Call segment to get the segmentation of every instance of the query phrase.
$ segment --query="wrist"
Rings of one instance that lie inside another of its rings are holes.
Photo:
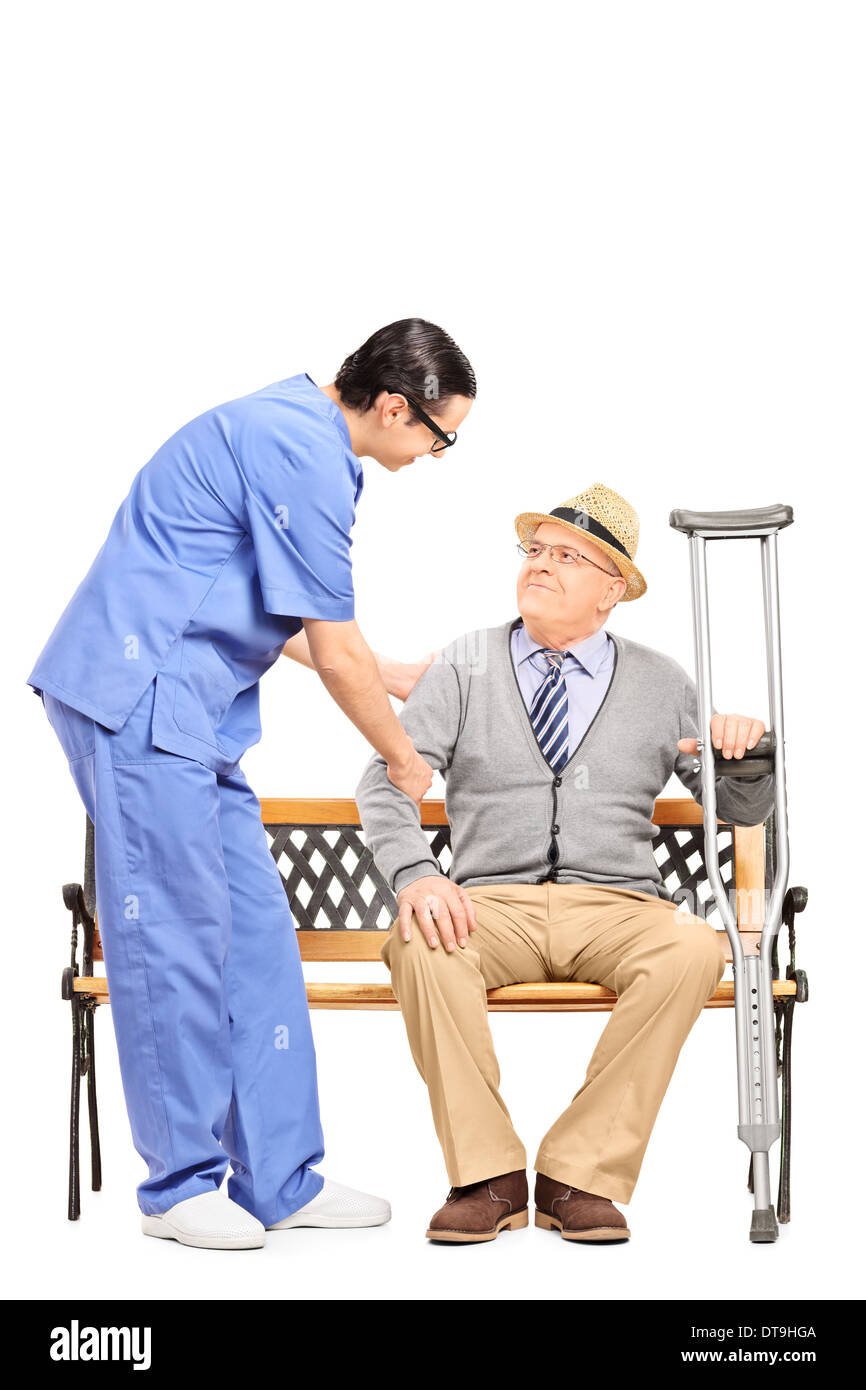
[[[422,861],[415,865],[409,866],[397,871],[393,881],[392,890],[397,897],[403,890],[418,884],[422,879],[433,878],[440,879],[444,877],[438,861]]]
[[[411,738],[402,730],[402,726],[398,726],[404,737],[399,744],[386,758],[388,766],[398,774],[409,771],[415,759],[416,751]]]

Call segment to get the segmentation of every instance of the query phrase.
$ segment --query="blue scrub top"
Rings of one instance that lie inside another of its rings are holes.
[[[302,617],[346,621],[355,617],[349,537],[364,479],[342,412],[304,372],[209,410],[180,429],[137,474],[100,551],[61,616],[26,682],[38,693],[44,690],[117,732],[156,677],[152,733],[157,747],[195,759],[217,772],[230,773],[245,750],[260,739],[258,680],[280,656],[284,642],[300,630]]]

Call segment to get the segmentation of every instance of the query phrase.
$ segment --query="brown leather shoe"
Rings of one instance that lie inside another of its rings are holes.
[[[569,1240],[603,1242],[629,1239],[630,1233],[624,1215],[606,1198],[564,1185],[539,1172],[536,1176],[535,1195],[535,1225],[544,1229],[559,1229],[563,1238]]]
[[[432,1240],[456,1243],[491,1241],[503,1230],[513,1230],[528,1226],[528,1186],[525,1169],[515,1171],[466,1186],[451,1188],[445,1204],[431,1219],[426,1236]]]

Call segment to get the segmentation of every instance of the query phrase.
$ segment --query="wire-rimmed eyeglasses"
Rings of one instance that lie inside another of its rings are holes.
[[[524,559],[535,559],[546,550],[550,551],[554,563],[567,565],[579,563],[581,561],[598,569],[614,578],[614,572],[602,566],[580,552],[567,546],[546,544],[534,541],[526,545],[519,541],[516,547]],[[619,571],[615,577],[619,577]]]

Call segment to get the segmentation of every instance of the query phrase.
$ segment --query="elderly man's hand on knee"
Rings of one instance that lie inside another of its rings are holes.
[[[467,892],[444,876],[432,875],[417,879],[400,891],[397,896],[400,935],[407,943],[411,938],[411,922],[414,913],[429,947],[434,948],[442,943],[447,951],[453,951],[456,946],[464,947],[468,940],[468,933],[475,929],[475,916],[472,902]]]

